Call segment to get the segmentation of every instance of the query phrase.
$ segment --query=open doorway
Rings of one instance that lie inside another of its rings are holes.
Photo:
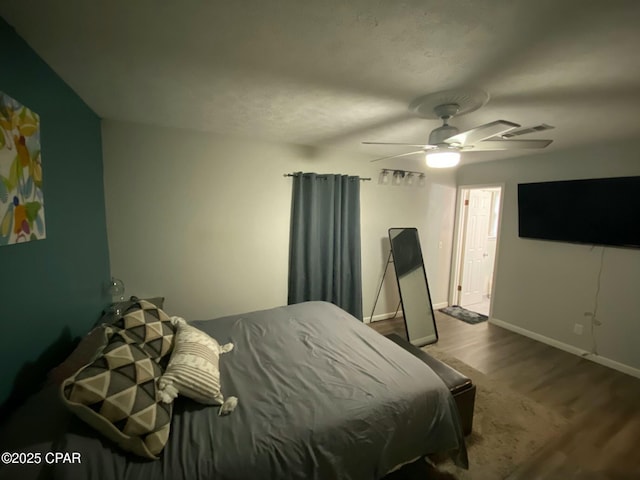
[[[461,306],[471,311],[490,316],[493,293],[494,276],[501,209],[502,185],[476,187],[463,187],[459,189],[454,255],[452,265],[450,304]]]

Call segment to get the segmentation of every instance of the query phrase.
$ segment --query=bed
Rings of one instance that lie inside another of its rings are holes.
[[[175,480],[348,479],[359,480],[380,479],[395,468],[426,454],[447,452],[459,466],[467,467],[466,450],[454,400],[442,380],[421,361],[336,306],[323,302],[309,302],[300,304],[190,323],[222,342],[232,341],[236,347],[219,360],[223,393],[239,397],[239,406],[229,416],[218,416],[218,408],[179,398],[174,406],[169,440],[159,460],[145,460],[124,452],[73,415],[63,406],[56,386],[45,387],[16,412],[0,433],[0,450],[14,452],[55,452],[78,453],[82,463],[40,461],[39,465],[0,465],[0,479],[84,478],[129,480],[145,478]]]

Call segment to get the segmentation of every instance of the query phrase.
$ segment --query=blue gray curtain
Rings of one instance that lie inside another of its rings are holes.
[[[288,295],[288,303],[293,304],[305,301],[320,300],[331,302],[362,320],[362,296],[360,220],[360,178],[355,176],[307,173],[294,174],[293,181],[290,242]]]

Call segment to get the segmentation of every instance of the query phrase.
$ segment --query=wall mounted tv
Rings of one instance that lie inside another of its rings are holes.
[[[640,176],[628,177],[604,178],[580,180],[528,183],[518,185],[519,237],[588,244],[640,248]]]

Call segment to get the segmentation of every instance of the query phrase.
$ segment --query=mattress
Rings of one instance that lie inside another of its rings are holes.
[[[122,451],[65,410],[54,387],[43,389],[18,411],[0,434],[0,450],[15,452],[41,452],[43,460],[35,465],[0,465],[0,478],[84,478],[130,480],[144,478],[180,480],[345,479],[359,480],[380,478],[397,466],[427,453],[448,452],[459,466],[467,467],[466,450],[454,400],[441,379],[424,363],[336,306],[323,302],[308,302],[300,304],[191,323],[223,343],[234,342],[235,350],[222,356],[220,362],[222,393],[239,397],[239,406],[229,416],[218,416],[218,407],[206,406],[181,398],[176,401],[169,441],[159,460],[151,461],[135,457]],[[70,453],[81,462],[44,462],[47,452]]]

